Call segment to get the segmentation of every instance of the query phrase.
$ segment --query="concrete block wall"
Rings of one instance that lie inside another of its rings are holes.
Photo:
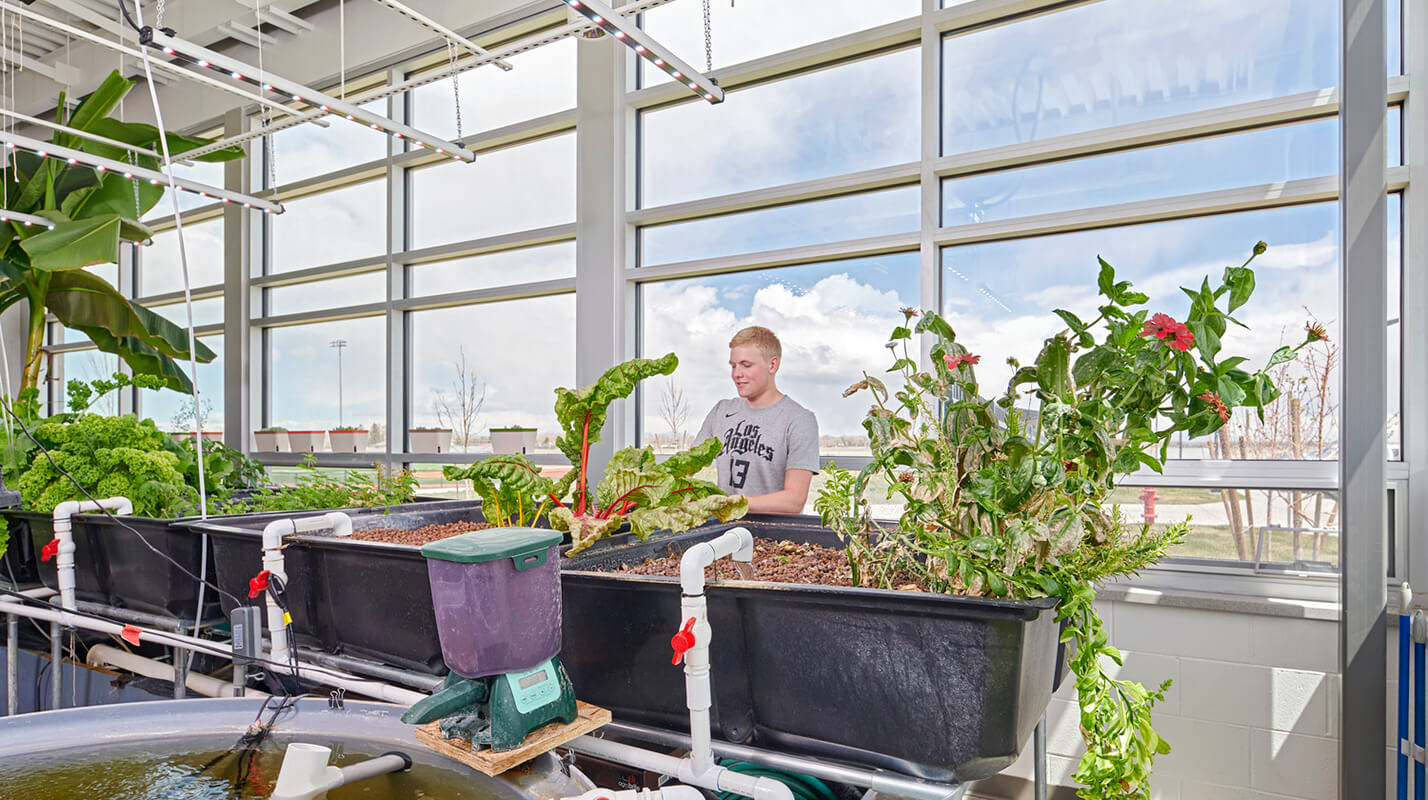
[[[1157,730],[1171,743],[1172,753],[1157,758],[1153,797],[1160,800],[1337,800],[1338,661],[1337,622],[1331,618],[1306,618],[1237,610],[1197,608],[1132,601],[1104,601],[1098,606],[1109,627],[1112,643],[1123,651],[1126,660],[1117,677],[1136,680],[1153,687],[1168,677],[1175,682],[1156,711]],[[1052,701],[1048,714],[1047,747],[1053,798],[1073,798],[1071,777],[1082,751],[1074,686],[1068,679]],[[1028,744],[1021,759],[1003,774],[971,787],[976,797],[1020,800],[1031,797],[1032,747]],[[1298,613],[1297,607],[1274,610]]]

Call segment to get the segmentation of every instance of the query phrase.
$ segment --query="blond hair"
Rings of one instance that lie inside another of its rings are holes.
[[[749,345],[756,346],[765,359],[781,358],[781,345],[777,336],[770,330],[761,326],[749,326],[736,333],[729,343],[730,348]]]

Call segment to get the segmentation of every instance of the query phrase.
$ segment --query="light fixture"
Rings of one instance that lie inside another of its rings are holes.
[[[405,16],[439,35],[453,44],[466,50],[476,56],[481,57],[490,55],[490,51],[475,44],[465,37],[451,29],[435,21],[397,0],[375,0],[380,4],[385,6]],[[491,62],[505,71],[509,71],[513,69],[512,65],[503,60],[498,59]]]
[[[8,109],[0,108],[0,114],[31,124],[47,128],[59,132],[87,139],[143,156],[162,159],[162,154],[157,152],[89,132],[28,115]],[[192,166],[193,162],[182,158],[175,158],[175,163]]]
[[[55,227],[55,223],[48,219],[33,215],[1,209],[0,210],[0,223],[19,222],[27,226],[42,226],[52,231]]]
[[[325,112],[338,114],[391,135],[399,132],[408,138],[425,142],[427,147],[437,151],[450,153],[454,159],[470,162],[476,158],[473,152],[457,144],[430,136],[408,126],[319,92],[301,84],[269,74],[262,82],[248,76],[257,74],[258,70],[227,56],[156,30],[151,30],[144,44],[200,67],[207,67],[229,76],[236,74],[241,78],[234,78],[257,87],[272,86],[276,92],[291,96],[294,101],[304,101],[317,106]]]
[[[635,25],[633,20],[622,17],[600,0],[564,0],[568,6],[589,19],[601,30],[611,34],[617,39],[701,97],[712,103],[723,102],[724,91],[711,79],[692,68]]]
[[[127,179],[142,179],[156,185],[167,185],[168,177],[161,172],[36,140],[0,129],[0,140],[9,150],[22,149],[44,157],[60,158],[73,164],[91,167],[103,172],[112,171],[122,175]],[[175,176],[173,181],[179,189],[206,196],[211,196],[224,202],[240,202],[246,207],[261,209],[266,213],[283,213],[282,204],[210,186]]]

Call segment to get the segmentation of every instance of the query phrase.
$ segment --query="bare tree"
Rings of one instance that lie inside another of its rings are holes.
[[[689,407],[682,390],[677,387],[673,380],[668,380],[661,396],[661,418],[668,427],[676,450],[680,449],[683,445],[684,439],[684,427],[689,415]]]
[[[485,401],[486,385],[468,364],[463,345],[459,348],[458,358],[454,363],[455,377],[452,382],[452,394],[448,395],[444,390],[436,389],[433,405],[439,425],[452,429],[454,440],[462,445],[464,451],[468,451],[477,428],[476,424]]]

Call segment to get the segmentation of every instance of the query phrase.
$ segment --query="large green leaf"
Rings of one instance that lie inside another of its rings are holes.
[[[714,495],[671,506],[638,509],[625,516],[637,538],[643,540],[657,530],[667,530],[678,533],[702,524],[712,518],[725,522],[743,517],[748,512],[748,499],[743,496]]]
[[[137,304],[125,299],[103,279],[83,270],[53,273],[46,301],[48,308],[67,327],[82,330],[103,329],[113,338],[135,337],[167,357],[187,360],[189,356],[187,330]],[[201,342],[197,342],[197,360],[203,363],[211,362],[217,356]]]
[[[25,240],[21,245],[30,256],[31,267],[38,270],[55,271],[77,270],[87,266],[116,261],[118,254],[121,224],[119,215],[104,216],[61,223],[54,228]]]
[[[610,368],[595,382],[576,391],[562,387],[556,389],[555,413],[565,433],[557,439],[557,446],[574,465],[580,465],[583,447],[598,442],[611,402],[627,397],[633,392],[638,381],[659,374],[670,375],[678,365],[676,354],[670,353],[659,359],[634,359]]]
[[[165,387],[184,393],[192,392],[192,385],[185,367],[174,359],[161,353],[137,337],[116,337],[104,328],[84,326],[68,326],[83,333],[91,339],[100,351],[116,355],[125,361],[135,374],[156,376],[162,379]]]
[[[722,445],[717,437],[710,437],[684,452],[675,454],[660,465],[663,471],[673,476],[682,477],[694,474],[712,464],[722,450]]]
[[[108,138],[161,152],[157,127],[145,123],[127,122],[106,118],[95,123],[89,130]],[[175,157],[194,149],[211,144],[211,140],[199,137],[191,137],[169,132],[166,136],[170,154]],[[234,146],[222,149],[199,157],[195,160],[203,162],[222,162],[244,157],[246,153],[239,147]],[[88,152],[99,152],[85,147]]]
[[[140,218],[157,204],[164,194],[164,188],[144,181],[126,179],[121,175],[109,173],[102,178],[99,188],[73,210],[73,218],[100,216],[106,214],[117,214],[131,220]],[[136,185],[138,199],[136,208]]]
[[[116,69],[110,73],[101,84],[78,105],[67,123],[69,127],[87,131],[94,131],[95,124],[108,116],[119,104],[133,87],[135,83],[123,78]]]

